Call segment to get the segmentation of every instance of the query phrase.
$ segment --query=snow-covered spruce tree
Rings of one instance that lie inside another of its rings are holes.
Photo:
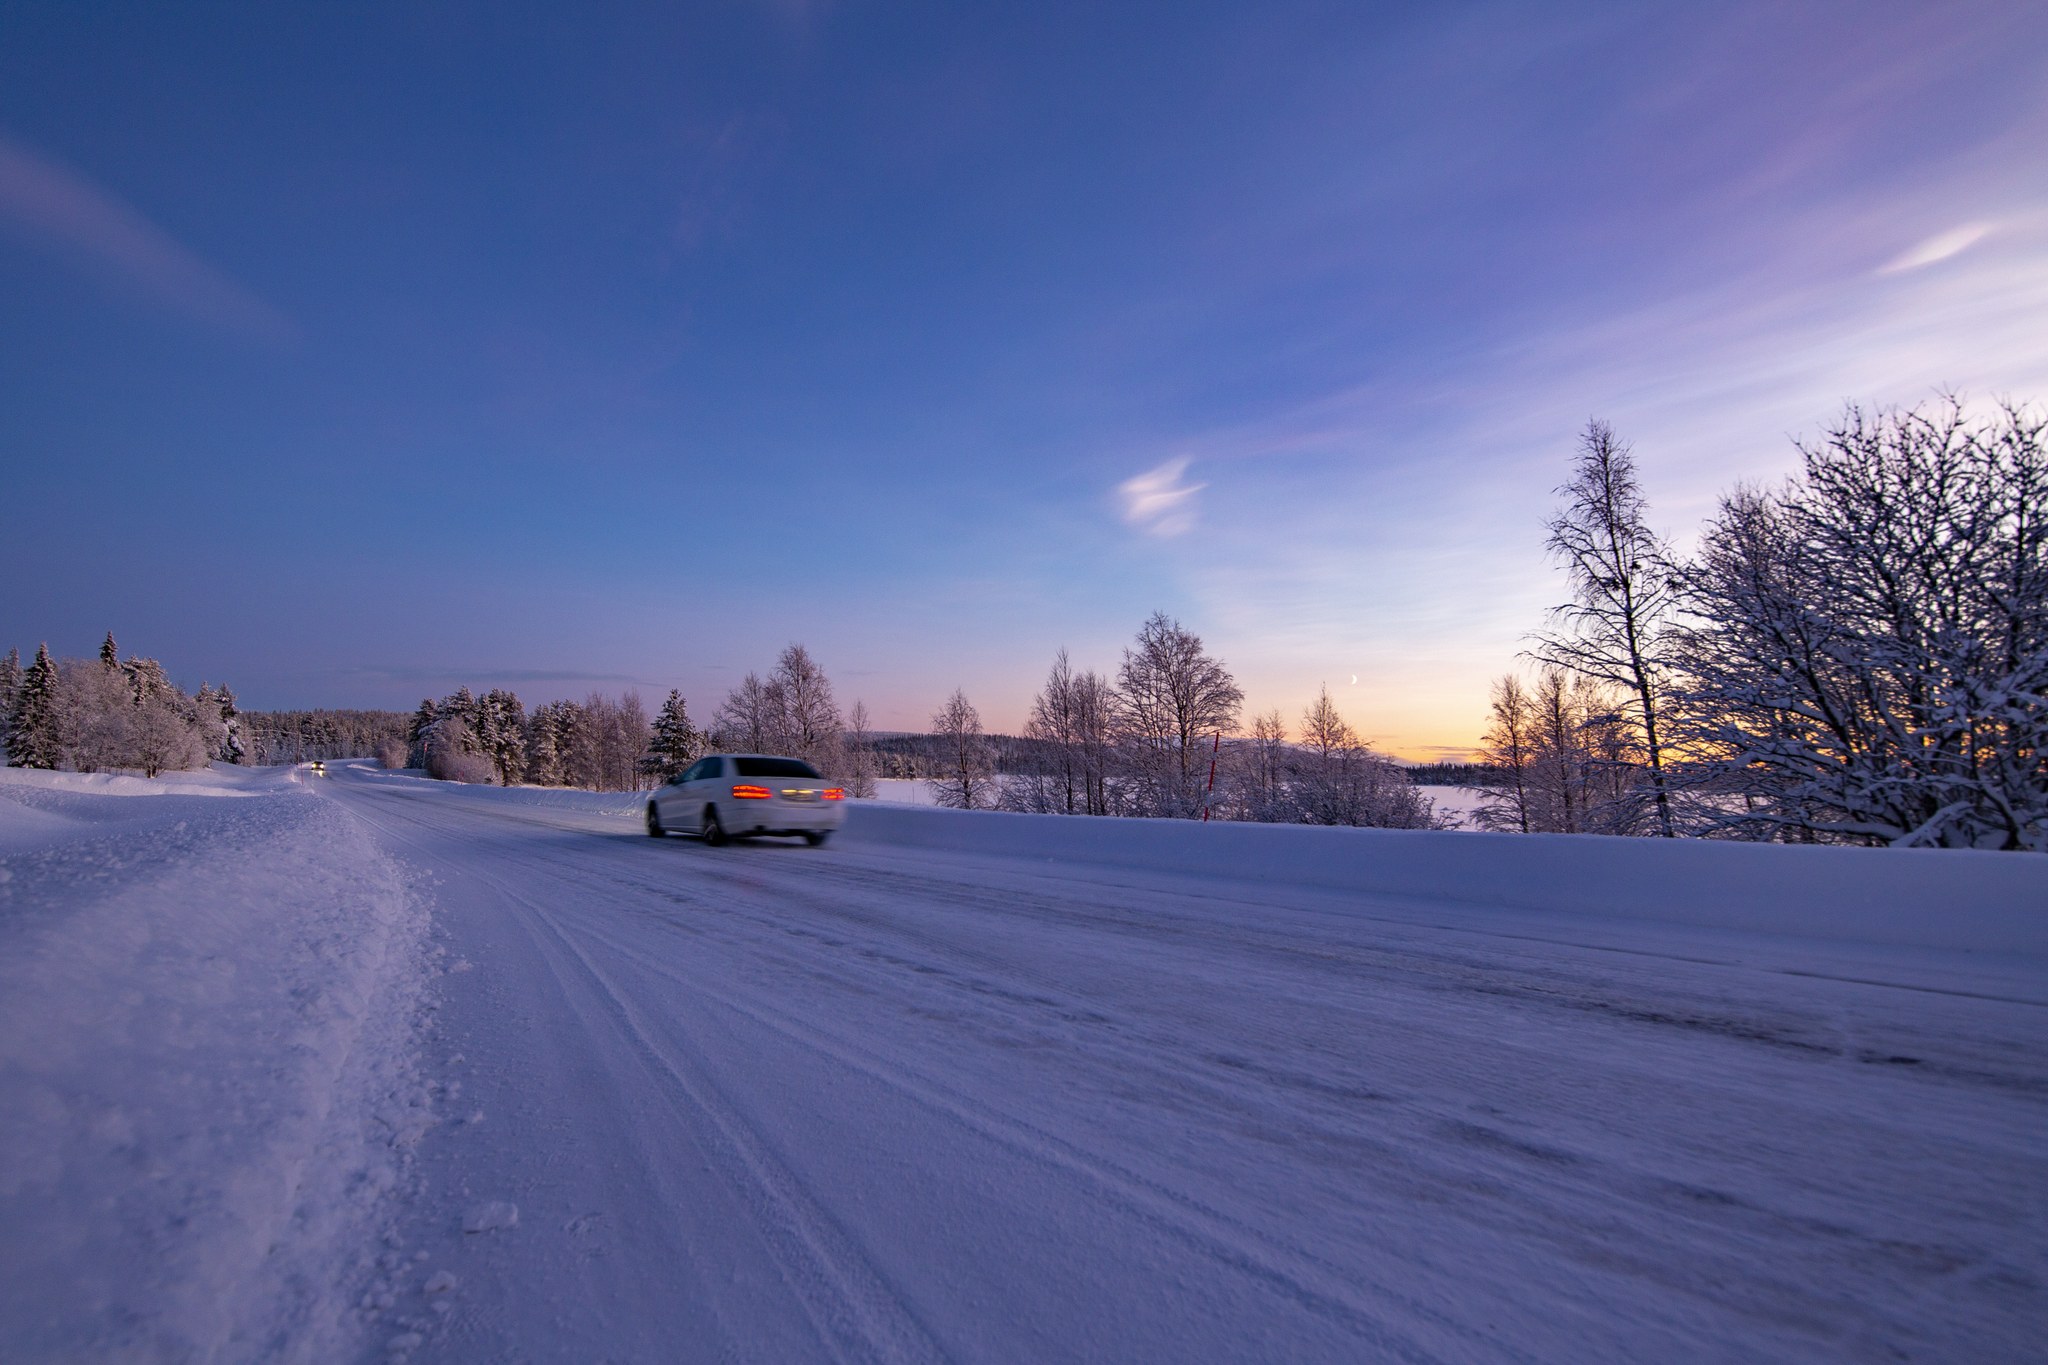
[[[424,736],[438,717],[438,706],[434,699],[425,697],[409,721],[406,732],[406,739],[409,746],[407,766],[418,768],[425,768]]]
[[[1653,832],[1669,838],[1676,833],[1666,775],[1666,740],[1660,729],[1662,695],[1667,671],[1667,626],[1675,595],[1670,555],[1648,526],[1631,450],[1604,421],[1592,420],[1584,431],[1571,479],[1556,491],[1564,503],[1549,523],[1548,550],[1566,571],[1572,599],[1552,610],[1559,630],[1536,635],[1532,655],[1545,663],[1622,691],[1627,718],[1638,730],[1656,814]]]
[[[228,685],[224,684],[215,693],[215,701],[222,728],[217,756],[220,761],[241,766],[247,759],[247,746],[237,698]]]
[[[17,695],[8,738],[8,764],[12,766],[55,771],[61,764],[62,755],[59,712],[61,704],[57,666],[43,643],[25,673]]]
[[[603,791],[630,791],[644,789],[650,781],[639,765],[651,739],[651,727],[639,694],[629,691],[614,699],[592,691],[580,705],[564,703],[570,723],[560,748],[566,780],[572,785]]]
[[[988,809],[996,805],[998,794],[992,752],[984,735],[979,713],[958,688],[932,719],[933,735],[940,762],[940,773],[928,781],[936,804],[945,807],[967,810]]]
[[[23,675],[17,648],[10,648],[5,656],[0,656],[0,757],[5,757],[11,737],[13,718]]]
[[[539,786],[555,786],[572,785],[566,769],[566,753],[574,727],[574,704],[566,701],[556,701],[537,706],[529,716],[526,741],[527,763],[525,782]]]
[[[111,669],[117,668],[120,662],[118,650],[113,632],[107,631],[98,655],[100,663],[106,668]]]
[[[642,770],[663,781],[686,770],[704,751],[704,738],[689,718],[685,701],[678,690],[672,689],[653,722],[647,751],[642,761]]]
[[[808,761],[823,774],[836,774],[844,763],[840,748],[844,723],[836,705],[829,678],[801,644],[791,644],[780,655],[770,681],[770,691],[780,705],[780,719],[776,728],[782,753]]]
[[[1193,818],[1201,812],[1212,737],[1235,728],[1243,694],[1222,662],[1205,653],[1201,639],[1159,611],[1141,627],[1134,648],[1126,649],[1118,672],[1113,723],[1119,763],[1129,777],[1134,814]]]
[[[844,749],[847,756],[845,778],[848,795],[861,799],[873,799],[877,793],[877,765],[869,714],[863,700],[856,700],[848,715],[844,739]]]
[[[480,752],[490,763],[500,785],[511,786],[522,776],[525,768],[525,742],[526,720],[524,705],[515,693],[502,689],[492,689],[477,701],[476,726]]]
[[[2019,850],[2048,850],[2048,422],[2038,411],[2007,404],[1977,421],[1950,397],[1930,408],[1874,413],[1851,407],[1818,444],[1801,445],[1802,474],[1777,490],[1739,489],[1725,498],[1686,577],[1687,626],[1678,635],[1677,717],[1705,795],[1701,815],[1722,832],[1749,837]]]

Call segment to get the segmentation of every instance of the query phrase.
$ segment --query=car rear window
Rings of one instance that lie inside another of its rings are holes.
[[[821,774],[807,763],[795,759],[756,757],[739,757],[734,760],[738,777],[767,778],[820,778]]]

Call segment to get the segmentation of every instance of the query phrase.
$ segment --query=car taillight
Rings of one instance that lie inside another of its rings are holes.
[[[822,791],[823,800],[836,801],[845,799],[845,791],[840,788],[832,788]]]
[[[732,788],[732,796],[737,799],[770,799],[772,794],[770,790],[761,786],[749,784],[739,784]]]

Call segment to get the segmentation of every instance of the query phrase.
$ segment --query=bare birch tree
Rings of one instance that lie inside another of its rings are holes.
[[[1243,695],[1225,665],[1205,652],[1201,638],[1161,612],[1153,615],[1139,631],[1135,648],[1125,649],[1117,680],[1115,724],[1118,748],[1133,775],[1138,813],[1188,818],[1197,815],[1203,806],[1202,778],[1207,772],[1210,738],[1235,727]]]
[[[1534,754],[1532,705],[1520,678],[1508,673],[1495,681],[1492,693],[1490,725],[1482,741],[1481,757],[1502,776],[1474,812],[1475,823],[1488,830],[1532,833],[1529,775]]]
[[[873,748],[870,717],[863,700],[857,700],[848,714],[844,738],[845,764],[845,782],[850,796],[862,799],[871,799],[877,795],[876,758]]]
[[[992,754],[984,734],[979,713],[958,688],[932,719],[933,734],[939,753],[941,772],[929,782],[936,804],[964,811],[993,808],[998,797]]]
[[[1546,663],[1626,691],[1628,709],[1640,730],[1656,811],[1656,832],[1670,838],[1675,832],[1665,771],[1665,743],[1660,731],[1660,705],[1666,670],[1666,625],[1675,596],[1668,552],[1646,524],[1647,506],[1638,486],[1632,453],[1606,423],[1594,419],[1585,429],[1571,479],[1556,491],[1565,502],[1548,525],[1550,554],[1565,567],[1572,596],[1552,613],[1561,630],[1537,636],[1533,655]]]
[[[830,680],[802,645],[793,643],[781,653],[768,685],[780,712],[776,729],[782,753],[808,761],[822,773],[836,774],[842,765],[841,736],[845,725],[836,705]]]

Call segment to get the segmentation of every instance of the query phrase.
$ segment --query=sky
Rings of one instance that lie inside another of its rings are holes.
[[[1633,444],[1654,523],[1683,548],[1733,483],[1781,478],[1844,405],[2048,398],[2048,6],[2011,4],[948,4],[894,3],[155,5],[13,0],[0,11],[0,644],[88,655],[107,630],[187,684],[227,680],[247,707],[409,707],[461,685],[513,687],[524,699],[680,688],[700,718],[743,676],[801,641],[881,729],[917,730],[961,686],[994,731],[1016,731],[1057,649],[1106,674],[1153,611],[1178,618],[1236,673],[1251,711],[1298,713],[1323,685],[1366,738],[1407,759],[1460,756],[1483,729],[1487,692],[1565,591],[1542,534],[1583,425],[1598,416]]]

